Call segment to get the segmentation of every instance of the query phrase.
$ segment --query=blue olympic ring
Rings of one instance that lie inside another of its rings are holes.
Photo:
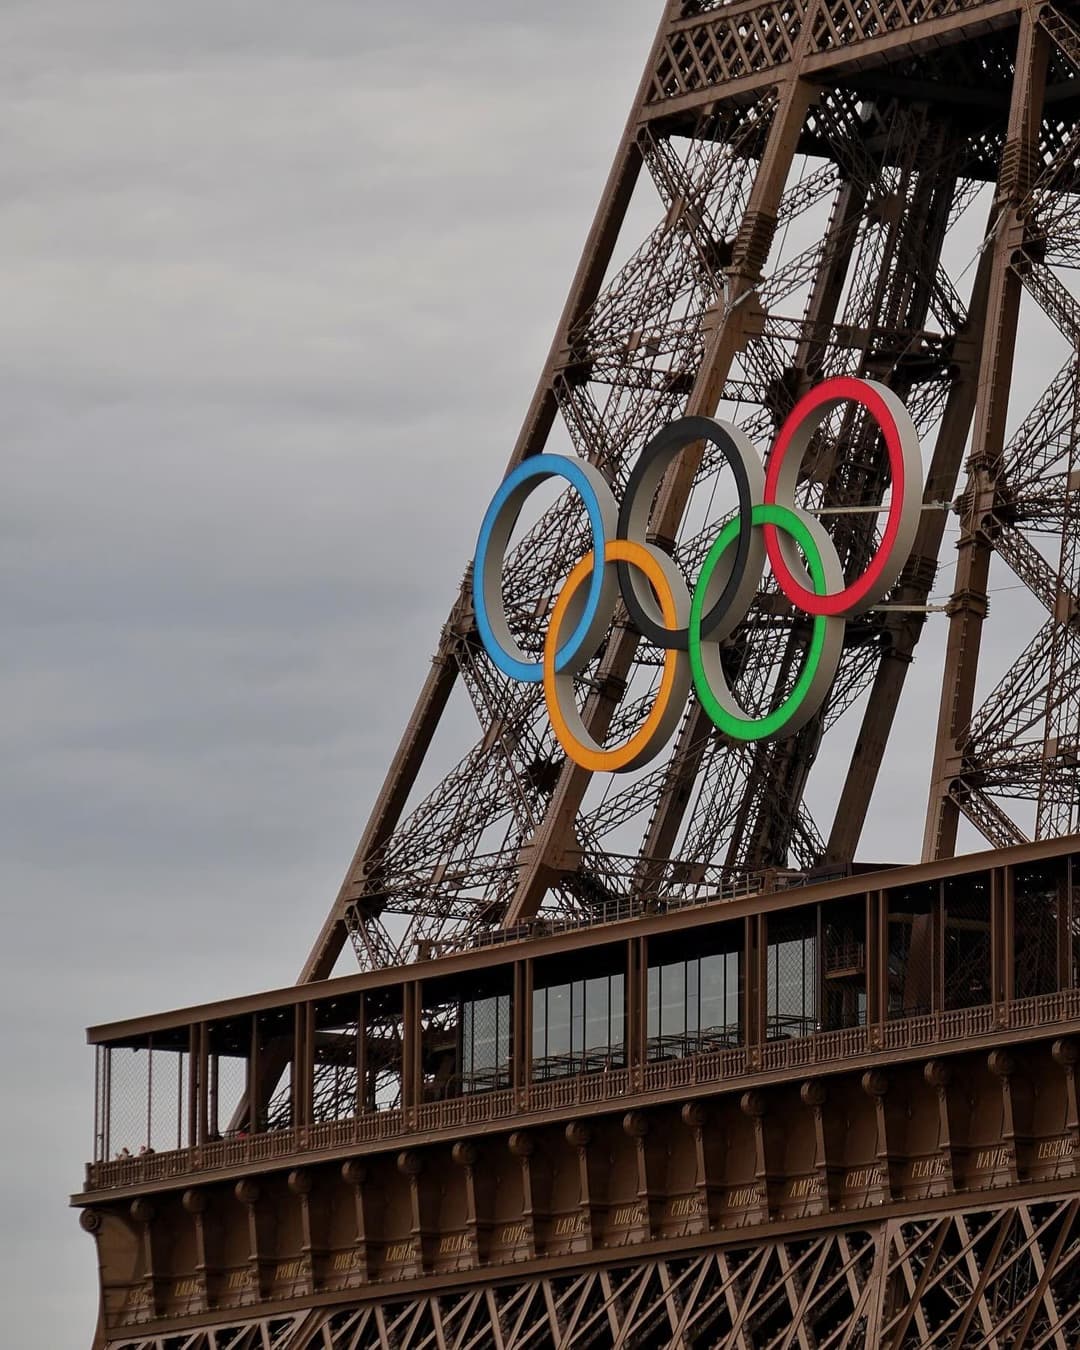
[[[474,561],[474,602],[478,630],[488,655],[501,672],[522,682],[543,683],[543,661],[529,662],[507,650],[507,642],[516,647],[506,625],[501,592],[502,560],[520,509],[536,482],[556,477],[566,480],[581,496],[590,518],[594,555],[603,559],[609,540],[615,536],[614,507],[602,502],[598,487],[610,498],[606,484],[593,466],[559,455],[542,453],[525,460],[508,475],[492,499],[482,523]],[[595,567],[592,573],[583,609],[574,629],[556,653],[556,670],[561,672],[575,660],[595,629],[606,589],[610,586],[608,567]]]

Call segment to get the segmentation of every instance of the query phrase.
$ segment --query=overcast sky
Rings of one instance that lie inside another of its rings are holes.
[[[88,1346],[96,1312],[94,1246],[65,1205],[91,1149],[92,1057],[82,1043],[85,1024],[292,982],[336,890],[416,691],[539,371],[661,7],[659,0],[413,0],[407,5],[358,0],[5,0],[3,14],[0,378],[4,444],[0,581],[4,613],[2,831],[3,942],[0,1283],[8,1344],[21,1350]],[[921,819],[926,741],[900,749],[893,800]],[[928,667],[921,694],[931,697],[937,669]],[[895,837],[886,811],[877,839]]]
[[[3,938],[0,1282],[7,1344],[25,1350],[88,1346],[96,1313],[94,1246],[65,1205],[92,1147],[92,1057],[82,1043],[85,1024],[293,981],[336,890],[414,696],[542,362],[661,8],[656,0],[458,0],[389,5],[363,0],[5,0],[3,14],[0,378],[5,470],[0,498],[3,614]]]

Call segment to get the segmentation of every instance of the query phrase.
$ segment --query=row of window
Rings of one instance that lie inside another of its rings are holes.
[[[989,877],[976,874],[891,892],[887,922],[885,1006],[890,1017],[907,1017],[930,1011],[934,968],[940,972],[942,1007],[952,1010],[991,1002],[991,911]],[[865,912],[860,901],[817,908],[816,914],[777,918],[765,955],[765,1035],[770,1039],[805,1036],[817,1031],[864,1025],[867,1017]],[[743,1043],[743,951],[739,948],[650,965],[647,974],[646,1036],[648,1057],[659,1060]],[[625,1063],[626,1025],[625,982],[621,972],[537,987],[532,995],[532,1078],[540,1080],[620,1066]],[[1015,997],[1029,997],[1080,981],[1080,904],[1066,867],[1056,863],[1023,866],[1014,871]],[[463,1077],[480,1086],[509,1081],[510,999],[502,996],[463,1005]]]
[[[215,1019],[204,1026],[205,1048],[193,1057],[188,1024],[167,1027],[140,1041],[97,1048],[96,1157],[111,1157],[119,1145],[160,1149],[214,1138],[231,1130],[260,1131],[287,1125],[301,1108],[317,1122],[399,1104],[403,1096],[406,1040],[401,994],[389,989],[329,997],[313,1005],[311,1099],[302,1103],[291,1060],[303,1025],[292,1005]],[[1080,863],[1080,857],[1014,866],[997,896],[986,873],[891,888],[887,894],[881,960],[883,1009],[893,1018],[986,1005],[995,997],[993,924],[1006,915],[1012,929],[1008,995],[1017,1000],[1080,987]],[[570,957],[576,968],[542,957],[533,964],[534,990],[529,1008],[514,1007],[505,971],[480,977],[507,981],[465,997],[449,980],[425,984],[420,1066],[422,1100],[432,1101],[505,1087],[514,1079],[515,1017],[523,1021],[534,1082],[625,1066],[629,1015],[622,949],[609,947]],[[866,900],[859,896],[768,916],[761,974],[764,1032],[771,1040],[866,1024],[867,1016]],[[650,939],[645,1008],[639,1009],[649,1059],[673,1058],[745,1043],[746,974],[740,921]],[[243,1115],[255,1065],[262,1088]],[[279,1065],[273,1083],[265,1075]]]
[[[734,951],[666,963],[649,968],[646,1015],[649,1057],[653,1059],[675,1057],[707,1049],[738,1045],[742,1039],[742,952]],[[540,1081],[621,1067],[626,1063],[626,1005],[624,973],[616,972],[539,987],[533,991],[531,1046],[533,1080]],[[510,999],[504,995],[467,1002],[462,1007],[462,1075],[464,1091],[474,1091],[510,1082]]]
[[[625,1050],[625,979],[621,972],[535,989],[533,995],[532,1048],[534,1078],[542,1079],[597,1071],[623,1065]]]

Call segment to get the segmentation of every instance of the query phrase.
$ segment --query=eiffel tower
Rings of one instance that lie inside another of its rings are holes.
[[[75,1203],[99,1253],[101,1350],[317,1350],[721,1346],[732,1350],[1074,1347],[1080,1340],[1080,329],[1080,2],[1063,0],[668,0],[504,483],[554,463],[578,485],[514,524],[496,581],[470,563],[353,860],[294,989],[96,1027],[95,1155]],[[801,698],[823,641],[835,662],[791,730],[744,738],[710,708],[693,655],[720,538],[779,538],[779,524],[751,529],[737,469],[751,449],[773,492],[789,442],[791,507],[852,594],[909,520],[903,556],[867,604],[811,619],[774,563],[746,592],[745,616],[715,639],[713,673],[747,721],[764,728]],[[921,863],[863,866],[856,855],[918,641],[936,625],[945,647],[939,708],[919,720],[930,772]],[[607,595],[590,492],[616,509],[641,487],[637,553],[685,593],[690,677],[624,582],[572,668],[547,635],[574,619],[567,577]],[[889,431],[852,388],[899,408],[923,452],[923,483],[902,483]],[[979,662],[991,596],[1008,588],[995,645],[1012,657],[996,684]],[[1029,409],[1009,405],[1018,353],[1035,353],[1046,387]],[[665,699],[665,733],[622,772],[605,771],[607,749],[639,740]],[[823,388],[850,392],[823,404],[805,437],[785,439]],[[468,724],[473,746],[446,772],[444,747]],[[818,763],[825,736],[850,748],[842,765]],[[630,232],[649,207],[656,223],[642,240]],[[643,468],[675,436],[653,478]]]

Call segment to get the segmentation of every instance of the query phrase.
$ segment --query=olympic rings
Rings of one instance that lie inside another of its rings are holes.
[[[872,380],[836,377],[821,384],[800,399],[780,430],[770,458],[763,501],[774,504],[779,496],[793,501],[801,461],[816,431],[835,407],[848,400],[865,407],[881,430],[887,446],[892,482],[892,497],[881,542],[864,574],[849,586],[824,594],[816,593],[789,540],[780,541],[773,524],[764,527],[765,543],[773,573],[786,596],[808,613],[849,617],[869,609],[894,585],[913,546],[921,512],[921,455],[917,432],[902,401],[892,390]]]
[[[706,557],[692,601],[689,625],[689,656],[695,690],[708,715],[719,729],[738,741],[765,740],[794,733],[808,721],[833,683],[842,652],[845,625],[839,618],[814,615],[811,636],[802,672],[783,703],[763,718],[749,718],[739,706],[723,672],[719,645],[702,648],[701,635],[702,616],[709,579],[738,532],[738,521],[732,520],[724,527]],[[753,507],[753,525],[784,530],[805,553],[817,597],[843,586],[843,575],[831,540],[817,521],[802,511],[767,503]]]
[[[653,499],[666,471],[684,448],[707,439],[719,448],[734,475],[738,497],[739,527],[736,555],[729,575],[719,594],[709,593],[710,609],[702,621],[702,633],[718,642],[728,636],[754,597],[764,560],[760,537],[750,524],[754,505],[764,499],[765,475],[751,441],[737,428],[706,417],[685,417],[666,426],[642,451],[628,481],[618,519],[618,537],[644,543]],[[626,561],[619,561],[617,569],[621,592],[635,626],[655,646],[688,650],[688,634],[684,625],[675,631],[662,624],[650,594],[639,590],[638,581]]]
[[[641,452],[619,507],[602,473],[586,462],[546,453],[524,461],[508,475],[490,503],[480,531],[473,571],[473,598],[479,635],[487,654],[501,672],[520,681],[543,684],[548,713],[558,741],[571,760],[590,771],[627,771],[650,761],[675,731],[692,684],[705,713],[730,739],[746,743],[792,735],[811,719],[831,689],[843,650],[845,619],[875,606],[895,583],[913,546],[921,509],[921,458],[917,433],[900,398],[875,381],[843,377],[827,380],[803,397],[780,429],[765,472],[746,434],[728,424],[705,417],[682,418],[665,427]],[[814,517],[794,505],[802,458],[831,410],[850,402],[866,410],[884,437],[891,471],[891,496],[880,543],[864,572],[848,584],[830,536]],[[510,538],[525,501],[541,480],[563,478],[582,498],[589,520],[593,548],[576,564],[555,601],[540,661],[530,661],[510,632],[502,592],[502,569]],[[685,448],[709,440],[721,453],[734,475],[739,507],[712,544],[691,595],[672,557],[647,539],[654,499],[667,471]],[[738,704],[722,666],[720,645],[745,618],[757,595],[766,555],[782,594],[812,620],[802,669],[781,703],[763,716],[751,716]],[[618,747],[604,747],[588,732],[575,699],[574,680],[592,660],[609,628],[620,594],[639,633],[665,652],[663,672],[652,708],[637,731]]]
[[[575,700],[573,676],[588,663],[580,657],[574,666],[557,673],[555,654],[562,623],[580,585],[595,568],[594,553],[587,554],[571,572],[555,604],[544,643],[544,689],[551,722],[560,743],[577,764],[594,771],[627,771],[649,761],[673,734],[689,693],[690,679],[685,653],[673,647],[666,650],[663,673],[652,711],[632,737],[622,746],[605,750],[588,733]],[[687,623],[690,600],[684,580],[673,560],[656,548],[620,538],[607,545],[604,562],[639,569],[650,582],[659,598],[662,617],[669,630]]]
[[[474,561],[474,605],[479,633],[489,657],[503,673],[526,683],[543,681],[543,662],[529,662],[509,631],[502,594],[501,578],[506,549],[520,510],[533,488],[540,482],[553,477],[565,478],[581,495],[588,513],[596,552],[605,557],[607,541],[615,536],[617,511],[612,493],[599,471],[589,463],[551,454],[540,454],[522,462],[506,477],[489,506],[481,528]],[[556,655],[556,669],[562,669],[585,649],[591,655],[609,625],[616,593],[615,581],[605,567],[593,572],[586,604],[568,640]]]

